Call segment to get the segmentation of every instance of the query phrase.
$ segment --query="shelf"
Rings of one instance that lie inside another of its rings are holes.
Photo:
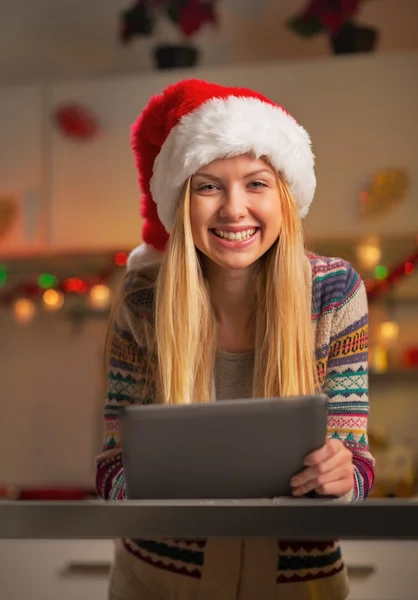
[[[369,379],[371,382],[375,382],[382,381],[380,382],[394,381],[399,382],[418,383],[418,369],[411,369],[409,370],[390,370],[384,373],[369,372]]]

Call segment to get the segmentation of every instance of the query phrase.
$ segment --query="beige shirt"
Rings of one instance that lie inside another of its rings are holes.
[[[216,400],[223,400],[244,399],[251,398],[252,394],[255,352],[250,351],[239,353],[231,353],[223,351],[218,351],[215,364],[215,380]]]

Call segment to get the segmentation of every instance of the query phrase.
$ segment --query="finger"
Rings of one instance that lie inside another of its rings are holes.
[[[334,438],[328,440],[321,448],[309,454],[305,457],[304,464],[307,466],[312,466],[320,463],[326,460],[339,452],[346,447],[344,445],[340,440]]]
[[[291,479],[291,486],[299,486],[321,475],[337,469],[341,466],[352,463],[352,455],[350,451],[346,452],[339,452],[326,460],[314,466],[308,467]]]
[[[304,485],[296,487],[292,489],[292,495],[295,496],[303,496],[314,490],[317,486],[316,482],[315,480],[311,480],[307,482]]]
[[[353,478],[349,477],[350,478],[346,478],[332,482],[326,484],[315,488],[315,492],[321,495],[341,497],[344,496],[353,490],[354,485]]]
[[[301,484],[294,486],[292,493],[297,496],[304,495],[311,491],[321,488],[325,489],[325,487],[342,480],[349,481],[352,487],[354,475],[354,469],[352,464],[344,464],[327,472],[319,474],[315,473],[313,477],[307,479]]]

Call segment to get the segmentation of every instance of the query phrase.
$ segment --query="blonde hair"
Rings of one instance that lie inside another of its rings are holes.
[[[255,307],[256,321],[255,360],[253,397],[291,396],[315,392],[316,377],[311,320],[310,278],[309,263],[305,253],[303,230],[296,205],[285,182],[278,175],[278,183],[282,206],[283,225],[279,239],[262,258],[257,270]],[[176,215],[174,226],[156,281],[156,311],[155,336],[160,394],[163,402],[178,404],[209,401],[214,393],[212,382],[216,352],[216,330],[208,283],[204,276],[200,259],[193,242],[190,219],[190,179],[184,189]]]

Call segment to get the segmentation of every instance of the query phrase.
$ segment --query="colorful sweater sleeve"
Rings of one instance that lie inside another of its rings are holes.
[[[147,403],[153,401],[152,394],[148,388],[148,370],[147,351],[145,343],[138,343],[138,337],[134,336],[125,315],[125,311],[123,306],[114,322],[110,337],[110,351],[107,381],[107,396],[104,411],[104,440],[101,454],[96,459],[96,488],[98,493],[102,498],[112,500],[122,500],[126,498],[126,488],[122,458],[120,432],[120,418],[123,407],[136,403]]]
[[[369,450],[367,428],[369,408],[368,395],[368,309],[365,287],[360,277],[347,262],[344,281],[336,293],[337,297],[331,329],[331,336],[323,392],[329,397],[328,428],[328,436],[340,439],[352,451],[355,474],[353,493],[349,499],[355,503],[366,499],[373,484],[374,476],[374,460]]]

